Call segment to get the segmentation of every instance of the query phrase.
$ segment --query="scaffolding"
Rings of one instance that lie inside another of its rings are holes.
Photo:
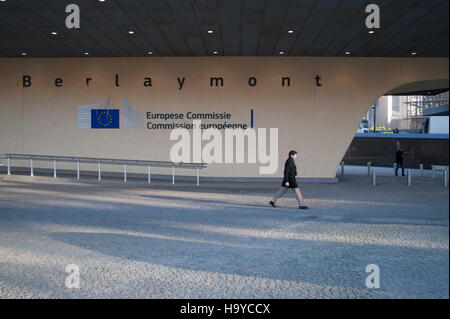
[[[423,110],[425,109],[442,106],[443,105],[448,104],[448,91],[435,95],[413,95],[407,96],[407,101],[403,103],[405,103],[407,107],[407,115],[406,119],[408,123],[408,128],[411,129],[421,130],[425,121],[428,117],[423,116]]]

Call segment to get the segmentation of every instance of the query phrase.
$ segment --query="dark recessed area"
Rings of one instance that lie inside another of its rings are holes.
[[[381,28],[371,35],[364,22],[367,15],[365,8],[367,1],[359,0],[344,1],[328,0],[196,0],[189,1],[171,0],[107,0],[103,2],[96,0],[42,0],[38,1],[22,0],[9,0],[0,3],[0,57],[22,57],[22,52],[26,52],[26,57],[73,57],[84,56],[84,52],[89,52],[91,57],[128,56],[148,56],[150,50],[153,56],[212,56],[216,50],[222,56],[280,56],[280,51],[285,56],[347,56],[345,52],[351,52],[351,57],[399,57],[412,56],[411,52],[415,52],[414,57],[447,57],[449,53],[449,0],[414,1],[410,0],[394,0],[372,1],[379,4],[381,11]],[[81,11],[81,29],[67,29],[65,25],[65,6],[70,3],[78,4]],[[128,34],[130,30],[134,31],[133,35]]]

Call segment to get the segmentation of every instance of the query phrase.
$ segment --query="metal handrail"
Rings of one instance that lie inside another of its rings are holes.
[[[125,164],[133,166],[146,166],[148,165],[160,167],[171,167],[175,166],[177,168],[197,168],[202,169],[207,167],[207,163],[177,163],[165,161],[153,161],[137,160],[123,159],[101,158],[82,157],[66,156],[42,155],[16,154],[5,153],[3,156],[4,158],[17,159],[28,160],[32,159],[38,161],[52,161],[54,160],[62,162],[75,162],[79,161],[81,163],[96,163],[113,164],[121,165]]]
[[[207,163],[177,163],[165,161],[152,161],[138,160],[122,159],[100,158],[65,156],[45,155],[15,154],[7,153],[0,156],[7,159],[8,175],[11,175],[10,166],[10,160],[14,159],[23,160],[30,160],[30,175],[33,176],[33,161],[53,161],[54,165],[54,177],[56,177],[56,162],[77,162],[77,179],[79,179],[80,173],[79,163],[98,164],[98,179],[101,180],[101,164],[118,165],[123,165],[124,169],[124,180],[126,183],[126,172],[127,166],[148,166],[148,183],[151,183],[151,167],[163,167],[172,168],[172,184],[175,184],[175,168],[190,169],[196,169],[197,173],[197,185],[199,185],[199,169],[203,169],[207,167]]]

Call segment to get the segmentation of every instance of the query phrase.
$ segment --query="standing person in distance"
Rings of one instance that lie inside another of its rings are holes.
[[[397,166],[396,167],[395,176],[398,176],[398,170],[401,166],[402,170],[402,176],[405,176],[404,158],[404,154],[401,148],[399,147],[395,155],[396,157],[396,162]]]

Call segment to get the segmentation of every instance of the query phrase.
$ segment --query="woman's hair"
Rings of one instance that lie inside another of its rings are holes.
[[[290,156],[297,154],[298,154],[295,150],[291,150],[289,153],[289,157]]]

